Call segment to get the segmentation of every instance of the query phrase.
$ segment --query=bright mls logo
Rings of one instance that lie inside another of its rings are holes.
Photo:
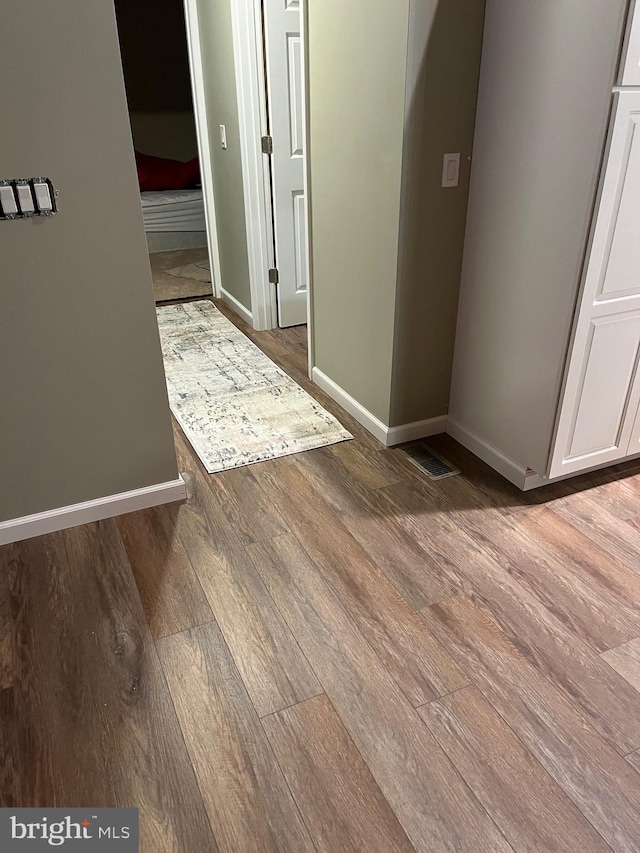
[[[138,810],[133,808],[111,809],[0,809],[0,852],[5,853],[27,853],[57,849],[87,853],[95,850],[101,853],[138,853]]]

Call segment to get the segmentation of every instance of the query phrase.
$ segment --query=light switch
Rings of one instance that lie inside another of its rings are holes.
[[[443,162],[442,183],[442,187],[457,187],[459,182],[460,158],[460,153],[449,153],[444,155]]]
[[[20,177],[18,178],[0,179],[0,220],[12,220],[42,216],[51,217],[57,212],[56,193],[50,179],[40,176],[31,178]]]
[[[0,206],[3,216],[8,217],[15,216],[18,212],[18,208],[12,185],[5,184],[0,186]]]
[[[18,184],[16,187],[16,191],[20,208],[22,214],[29,214],[35,212],[35,206],[30,185],[28,184]]]
[[[48,184],[43,182],[38,182],[34,181],[33,185],[38,211],[45,213],[53,211],[53,202]]]
[[[221,148],[226,150],[227,149],[226,126],[222,124],[219,126],[220,130],[220,136]]]

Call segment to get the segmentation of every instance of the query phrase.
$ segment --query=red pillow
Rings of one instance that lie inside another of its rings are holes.
[[[142,191],[191,188],[200,184],[199,160],[195,158],[185,163],[179,161],[157,157],[136,152],[135,153],[139,184]]]

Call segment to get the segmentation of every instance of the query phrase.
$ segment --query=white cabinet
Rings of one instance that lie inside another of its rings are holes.
[[[487,0],[481,71],[447,431],[523,490],[640,454],[640,0]]]
[[[553,478],[619,459],[640,451],[640,369],[640,91],[617,94],[610,144],[586,269],[583,292],[580,300],[549,474]]]

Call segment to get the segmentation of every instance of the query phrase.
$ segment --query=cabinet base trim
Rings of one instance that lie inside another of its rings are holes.
[[[524,469],[483,439],[460,424],[448,419],[446,432],[457,441],[520,489],[526,491],[553,483],[575,478],[579,476],[634,461],[640,460],[640,453],[634,454],[621,459],[605,462],[577,471],[573,471],[551,478],[540,475],[530,469]]]
[[[0,522],[0,546],[80,525],[171,502],[183,500],[187,497],[185,481],[180,476],[175,480],[112,495],[27,516]]]

